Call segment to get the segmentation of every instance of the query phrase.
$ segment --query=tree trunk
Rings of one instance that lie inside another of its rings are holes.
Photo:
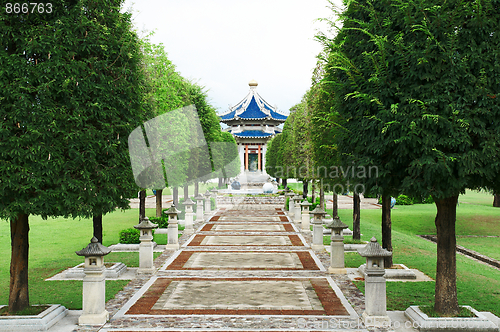
[[[173,187],[172,191],[173,193],[173,203],[176,207],[177,209],[179,205],[178,204],[178,187]]]
[[[93,236],[97,238],[98,242],[102,244],[103,236],[102,218],[102,214],[96,214],[98,215],[93,215]]]
[[[186,184],[184,187],[184,201],[186,201],[189,197],[189,186]]]
[[[9,312],[13,313],[24,309],[29,306],[28,270],[29,234],[28,214],[18,214],[16,219],[10,219],[11,241],[11,253],[10,276],[9,308]]]
[[[162,189],[157,189],[156,192],[156,217],[161,217],[162,213]]]
[[[457,296],[456,279],[456,238],[455,234],[456,212],[456,208],[458,196],[445,198],[440,200],[434,199],[437,208],[437,212],[435,220],[437,235],[437,263],[435,293],[435,303],[434,310],[443,315],[456,315],[459,311]]]
[[[282,183],[285,189],[287,186],[287,180],[285,177],[283,180],[282,178]]]
[[[139,194],[140,205],[139,206],[139,221],[140,221],[145,218],[145,206],[146,194],[146,190],[141,190]]]
[[[391,252],[393,251],[392,244],[392,238],[391,231],[392,233],[391,212],[391,195],[382,195],[382,247],[387,250]],[[392,267],[393,263],[393,256],[389,256],[384,258],[384,267],[388,268]]]
[[[306,199],[308,195],[308,181],[306,180],[301,181],[303,182],[303,198]]]
[[[315,202],[315,197],[316,199],[315,192],[315,182],[316,181],[312,180],[312,189],[311,196],[313,205]]]
[[[320,207],[323,209],[327,208],[325,206],[325,200],[324,189],[322,185],[320,185],[320,190],[319,194],[320,200]]]
[[[500,207],[500,194],[495,194],[494,196],[493,207]]]
[[[223,187],[223,179],[224,178],[220,177],[218,179],[218,189],[222,189]]]
[[[333,203],[332,218],[338,217],[338,196],[334,191],[333,196],[333,200],[332,198]]]
[[[196,198],[199,194],[199,183],[197,182],[195,182],[194,189],[194,195]]]
[[[354,192],[353,201],[353,240],[360,240],[360,198],[359,194],[355,193]]]

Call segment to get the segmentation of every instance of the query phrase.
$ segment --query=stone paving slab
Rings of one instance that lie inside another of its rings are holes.
[[[171,262],[166,266],[162,267],[162,270],[245,270],[321,270],[309,251],[288,252],[270,251],[263,252],[247,251],[213,251],[209,252],[199,251],[183,251]]]
[[[222,315],[322,315],[350,317],[354,312],[337,287],[332,287],[332,281],[326,278],[185,278],[154,278],[137,294],[136,301],[131,300],[116,316],[139,315],[209,315],[213,314]]]
[[[186,246],[304,246],[305,244],[299,236],[299,235],[246,235],[204,235],[196,234]]]
[[[242,232],[240,231],[249,232],[267,232],[265,233],[274,232],[294,232],[296,231],[290,223],[286,224],[280,223],[268,224],[254,224],[244,223],[246,224],[238,223],[216,223],[206,224],[200,231],[225,232]]]

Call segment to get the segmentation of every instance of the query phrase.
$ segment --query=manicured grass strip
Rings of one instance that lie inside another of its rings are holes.
[[[469,249],[476,251],[493,259],[500,260],[500,238],[477,238],[469,237],[463,238],[459,237],[457,240],[457,244]]]
[[[106,262],[120,262],[124,263],[127,267],[139,267],[139,253],[137,252],[112,252],[104,257],[105,261]],[[161,252],[154,252],[153,255],[154,259],[161,255]]]

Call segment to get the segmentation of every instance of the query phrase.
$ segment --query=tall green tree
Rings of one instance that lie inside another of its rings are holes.
[[[187,92],[185,79],[176,71],[176,67],[170,60],[163,44],[152,44],[148,36],[142,40],[142,48],[145,60],[145,67],[147,75],[148,92],[147,99],[154,112],[155,116],[157,116],[180,108],[186,106]],[[169,183],[156,183],[155,188],[148,188],[156,190],[156,216],[160,218],[162,211],[162,196],[163,190]],[[167,148],[160,140],[156,140],[157,145],[154,149]],[[177,139],[183,138],[178,136]]]
[[[331,89],[335,91],[336,111],[340,117],[338,124],[345,130],[337,138],[338,148],[352,160],[361,165],[380,164],[378,181],[393,181],[383,185],[390,190],[397,188],[422,196],[431,194],[437,207],[435,222],[438,238],[435,301],[434,309],[441,314],[453,315],[458,312],[456,281],[456,247],[455,228],[457,197],[467,189],[485,188],[498,191],[500,172],[500,106],[496,100],[500,83],[500,67],[498,63],[500,40],[498,33],[500,22],[499,2],[495,0],[451,1],[440,3],[431,0],[415,1],[346,1],[347,9],[343,18],[343,26],[337,38],[330,43],[329,63],[325,80],[331,82]]]
[[[130,15],[120,13],[121,1],[61,1],[53,2],[51,13],[2,13],[0,20],[0,60],[2,71],[0,78],[2,107],[0,111],[0,194],[0,217],[10,220],[12,249],[10,276],[9,311],[16,312],[29,306],[28,277],[28,249],[29,215],[34,214],[46,219],[50,216],[79,217],[98,216],[129,205],[128,198],[136,196],[136,188],[131,171],[127,142],[127,135],[149,115],[145,104],[143,87],[144,73],[139,40],[131,28]]]

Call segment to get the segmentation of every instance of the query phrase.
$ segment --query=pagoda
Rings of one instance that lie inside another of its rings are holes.
[[[230,107],[228,111],[220,116],[220,121],[228,126],[224,131],[230,132],[234,137],[238,145],[238,149],[241,162],[241,172],[244,178],[249,182],[264,182],[267,178],[267,173],[265,173],[265,156],[267,148],[267,142],[274,136],[282,131],[278,126],[286,121],[287,116],[277,111],[277,107],[272,106],[268,103],[257,93],[256,88],[258,84],[255,80],[249,82],[250,91],[247,96],[241,101],[234,106]]]

